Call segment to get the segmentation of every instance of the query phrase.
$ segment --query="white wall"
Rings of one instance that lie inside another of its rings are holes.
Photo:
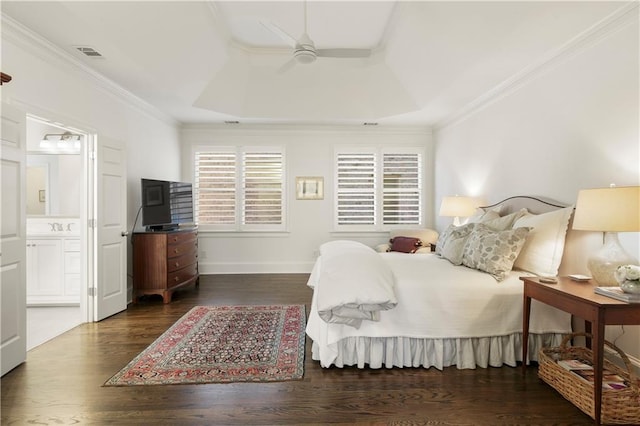
[[[200,273],[310,272],[319,245],[332,239],[349,238],[374,246],[387,240],[387,232],[347,234],[333,232],[333,183],[334,147],[341,145],[380,146],[416,146],[425,148],[425,196],[426,226],[433,226],[434,220],[432,213],[433,163],[431,132],[424,128],[387,129],[381,128],[370,130],[359,127],[279,126],[201,126],[191,125],[182,130],[183,152],[183,180],[193,181],[193,147],[199,145],[239,146],[275,145],[284,147],[286,152],[287,200],[288,231],[283,233],[251,234],[207,232],[199,231]],[[296,176],[324,176],[324,200],[296,200],[294,188]]]
[[[583,51],[577,51],[532,78],[518,89],[488,102],[484,108],[438,131],[435,136],[436,146],[436,205],[445,196],[454,194],[480,196],[491,203],[512,195],[541,195],[569,204],[575,203],[579,189],[608,186],[611,182],[620,185],[640,185],[639,78],[639,29],[636,9],[635,19],[622,25],[603,39],[597,39]],[[640,359],[640,326],[628,326],[616,344],[635,357]],[[621,239],[629,252],[637,259],[640,253],[639,234],[625,234]],[[621,326],[608,327],[608,339],[615,340],[623,332]],[[441,231],[448,222],[443,217],[437,221]]]
[[[12,81],[2,86],[2,100],[17,106],[26,112],[92,133],[122,141],[126,144],[128,183],[128,225],[132,226],[140,201],[140,177],[153,177],[175,179],[180,178],[180,145],[177,124],[140,100],[133,97],[122,89],[83,68],[77,60],[19,25],[3,18],[2,35],[2,71],[12,76]]]

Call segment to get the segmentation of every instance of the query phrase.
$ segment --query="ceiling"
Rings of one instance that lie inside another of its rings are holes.
[[[292,59],[292,50],[273,29],[274,25],[297,40],[304,31],[304,2],[234,1],[1,1],[2,12],[146,102],[183,123],[219,123],[223,121],[297,123],[351,123],[376,122],[381,124],[437,126],[504,82],[535,65],[623,6],[624,2],[556,1],[508,2],[414,1],[398,2],[376,1],[308,1],[307,6],[307,31],[317,48],[347,48],[372,49],[370,58],[319,58],[312,64],[296,64],[283,72],[282,67]],[[89,46],[103,56],[88,57],[76,48]]]

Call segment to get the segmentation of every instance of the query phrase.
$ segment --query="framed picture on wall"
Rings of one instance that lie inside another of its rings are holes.
[[[324,195],[323,181],[323,177],[296,177],[296,198],[300,200],[319,200],[323,199]]]

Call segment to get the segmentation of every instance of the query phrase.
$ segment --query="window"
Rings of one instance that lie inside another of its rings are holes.
[[[383,172],[383,207],[382,216],[384,225],[421,224],[421,195],[422,191],[421,166],[421,156],[417,153],[384,153],[382,162]]]
[[[420,225],[422,221],[422,150],[418,148],[408,148],[406,149],[368,149],[338,150],[336,157],[336,223],[339,228],[354,230],[373,230],[395,225]]]
[[[250,230],[284,230],[284,187],[284,154],[282,148],[260,148],[233,147],[198,150],[195,154],[195,179],[196,215],[198,224],[205,229],[235,230],[239,231]]]
[[[337,221],[338,225],[375,225],[376,187],[376,153],[353,153],[338,153],[337,160]]]

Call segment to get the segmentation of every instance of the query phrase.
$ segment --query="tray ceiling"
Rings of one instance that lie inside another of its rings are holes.
[[[309,65],[296,64],[282,73],[282,67],[292,59],[292,50],[268,25],[273,24],[297,40],[304,31],[304,8],[301,2],[120,1],[116,2],[70,1],[4,1],[1,5],[3,15],[19,23],[131,93],[183,123],[214,123],[223,121],[301,123],[360,123],[366,120],[392,124],[438,126],[501,84],[544,60],[628,4],[624,2],[569,1],[565,2],[406,2],[362,1],[346,2],[310,1],[307,5],[307,32],[318,49],[347,48],[372,49],[371,57],[355,59],[321,57]],[[77,47],[90,47],[102,56],[86,56]]]

